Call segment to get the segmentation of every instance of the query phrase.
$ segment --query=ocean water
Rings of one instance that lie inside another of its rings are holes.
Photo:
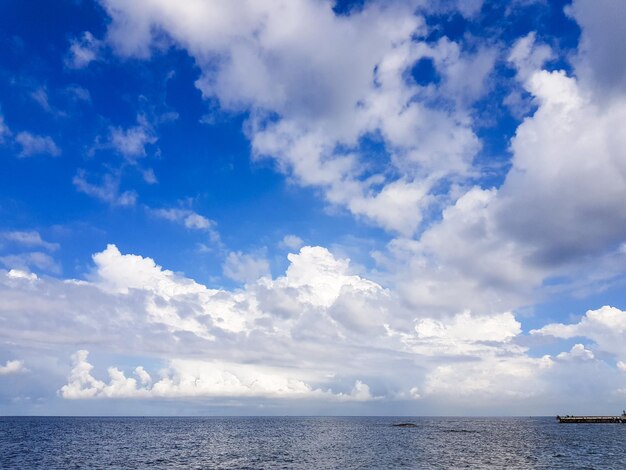
[[[380,469],[408,468],[423,469],[489,469],[626,469],[626,424],[558,424],[554,418],[441,418],[353,417],[262,417],[134,418],[104,417],[96,418],[34,417],[0,417],[0,468],[5,469],[114,469],[118,468],[219,469]],[[407,428],[391,426],[401,422],[413,422],[417,427]]]

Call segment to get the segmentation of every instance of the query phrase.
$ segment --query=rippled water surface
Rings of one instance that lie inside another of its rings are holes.
[[[184,468],[249,469],[310,468],[314,469],[399,468],[440,469],[457,468],[550,469],[626,469],[626,424],[557,424],[553,418],[412,418],[378,417],[294,417],[136,418],[90,418],[0,417],[0,468],[32,469],[109,468]],[[391,426],[401,422],[413,422],[418,426],[405,428]]]

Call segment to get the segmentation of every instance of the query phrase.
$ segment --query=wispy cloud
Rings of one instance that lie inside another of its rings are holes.
[[[61,150],[50,136],[39,136],[26,131],[24,131],[17,134],[15,138],[16,142],[21,146],[21,150],[19,154],[20,157],[28,157],[40,154],[47,154],[53,156],[58,156],[61,154]]]
[[[0,114],[0,144],[3,144],[6,140],[6,139],[12,135],[12,133],[9,128],[4,121],[4,116]]]
[[[153,216],[174,222],[182,223],[188,229],[208,231],[214,228],[216,224],[215,222],[189,209],[181,208],[161,208],[157,209],[149,209],[149,211]]]
[[[113,127],[110,130],[110,134],[109,143],[112,148],[129,160],[133,161],[138,158],[146,157],[146,146],[154,143],[158,140],[152,127],[145,116],[139,116],[137,117],[138,125],[129,128]]]
[[[137,198],[137,193],[132,190],[127,190],[120,193],[120,181],[119,176],[108,174],[104,175],[100,184],[91,183],[87,181],[86,172],[80,169],[73,179],[73,183],[78,191],[115,206],[131,206],[135,205]]]
[[[101,50],[103,46],[103,42],[95,38],[91,32],[85,31],[81,37],[71,40],[69,50],[65,62],[66,66],[73,69],[81,69],[87,67],[92,62],[98,60]]]
[[[222,249],[222,244],[220,235],[215,221],[197,213],[190,209],[178,207],[179,208],[147,208],[148,212],[154,217],[166,220],[180,224],[189,230],[198,231],[207,233],[212,246]],[[213,250],[210,246],[200,242],[200,251],[207,252]]]
[[[57,274],[61,273],[61,268],[58,262],[53,257],[46,253],[36,251],[32,252],[11,254],[0,256],[0,263],[8,268],[22,270],[28,272],[33,268]]]
[[[32,230],[30,231],[8,231],[0,232],[0,243],[2,240],[15,243],[19,245],[30,247],[41,247],[50,251],[55,251],[59,249],[60,245],[57,243],[46,242],[37,231]]]

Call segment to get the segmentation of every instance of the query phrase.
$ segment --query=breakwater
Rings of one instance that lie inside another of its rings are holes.
[[[619,416],[557,416],[557,420],[561,423],[619,423],[626,424],[626,413]]]

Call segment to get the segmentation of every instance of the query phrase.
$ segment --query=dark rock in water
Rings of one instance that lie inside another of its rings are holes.
[[[396,423],[398,424],[393,424],[394,427],[417,427],[417,425],[413,423]]]

